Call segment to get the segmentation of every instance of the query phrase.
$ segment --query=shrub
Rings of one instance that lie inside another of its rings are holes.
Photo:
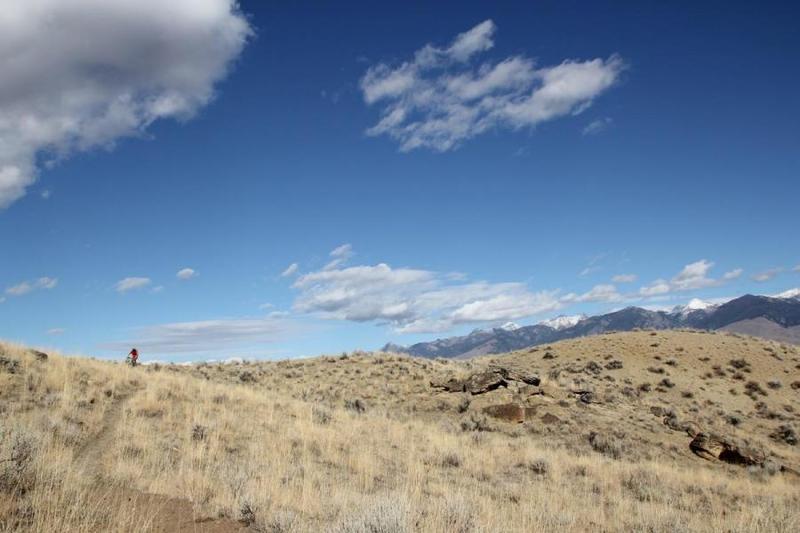
[[[461,464],[461,459],[459,455],[453,452],[449,452],[444,455],[441,461],[441,466],[446,467],[454,468],[458,468]]]
[[[591,432],[589,435],[589,443],[594,450],[603,455],[616,459],[620,459],[626,451],[626,448],[623,441],[616,436],[603,433]]]
[[[207,436],[207,431],[208,431],[206,427],[199,424],[194,424],[192,428],[191,437],[193,441],[204,441]]]
[[[349,516],[344,517],[340,522],[328,529],[328,533],[404,533],[412,531],[412,520],[410,520],[410,509],[403,498],[386,496],[375,498],[356,510]]]
[[[360,414],[365,412],[368,409],[364,401],[358,398],[354,399],[346,400],[344,404],[345,408]]]
[[[329,424],[332,419],[331,413],[325,409],[313,405],[312,410],[312,422],[318,425],[325,425]]]
[[[632,494],[634,498],[641,502],[648,502],[659,501],[661,498],[661,490],[662,484],[656,475],[652,472],[643,468],[639,468],[623,476],[621,483],[624,490]]]

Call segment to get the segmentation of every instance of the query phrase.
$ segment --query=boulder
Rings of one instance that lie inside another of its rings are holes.
[[[464,392],[464,382],[453,378],[447,381],[439,381],[441,382],[431,381],[430,386],[434,388],[438,388],[443,390],[447,392]]]
[[[761,453],[738,446],[730,440],[720,436],[703,432],[697,433],[689,445],[692,452],[701,457],[708,460],[719,460],[727,463],[744,466],[761,465],[765,462],[765,456]]]
[[[521,423],[525,421],[525,409],[520,405],[513,403],[494,405],[483,408],[483,412],[488,415],[501,420],[513,423]]]
[[[541,419],[542,423],[549,425],[553,424],[557,424],[561,422],[561,419],[555,415],[552,414],[548,412],[544,414],[543,414],[540,419]]]
[[[500,387],[508,387],[508,381],[504,372],[497,370],[473,374],[464,381],[464,391],[468,392],[474,395],[481,394],[494,390]]]
[[[475,373],[463,380],[452,378],[446,381],[431,381],[430,386],[434,388],[438,388],[448,392],[467,392],[473,395],[482,394],[496,389],[502,387],[507,387],[512,382],[517,382],[536,387],[541,383],[539,377],[516,370],[512,370],[501,367],[493,367],[488,370]]]
[[[31,350],[31,352],[39,362],[44,362],[48,360],[48,354],[40,351],[35,350]]]

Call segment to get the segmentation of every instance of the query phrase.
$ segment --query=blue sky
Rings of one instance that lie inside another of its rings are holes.
[[[109,4],[98,0],[30,3],[18,0],[0,22],[0,338],[104,357],[121,357],[135,344],[145,357],[175,360],[236,356],[289,357],[420,341],[510,321],[528,325],[559,314],[594,313],[632,305],[667,308],[695,297],[714,299],[751,293],[774,294],[800,285],[800,178],[800,132],[798,7],[787,3],[534,2],[504,5],[483,2],[441,3],[281,3],[177,0],[166,7],[154,0]]]

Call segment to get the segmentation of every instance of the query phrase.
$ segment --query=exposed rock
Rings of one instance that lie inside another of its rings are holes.
[[[35,350],[31,350],[31,352],[39,362],[44,362],[48,360],[48,354],[40,351]]]
[[[507,375],[500,371],[489,371],[484,373],[473,374],[464,381],[464,391],[468,392],[474,395],[478,394],[482,394],[501,387],[508,387],[508,382]]]
[[[540,380],[538,376],[533,375],[522,372],[501,367],[496,367],[485,371],[476,373],[463,380],[452,379],[442,382],[430,381],[431,387],[441,389],[447,392],[467,392],[474,395],[481,394],[494,390],[501,387],[508,387],[510,382],[514,382],[523,383],[527,385],[536,386],[540,385]]]
[[[519,387],[519,393],[523,396],[529,396],[544,395],[544,392],[541,387],[537,386],[529,385],[523,385]]]
[[[447,392],[464,392],[464,381],[453,378],[445,382],[439,382],[431,381],[430,386],[434,388],[438,388],[442,389]]]
[[[521,423],[525,421],[525,409],[518,404],[512,403],[507,404],[494,405],[483,408],[483,412],[490,416],[509,422],[516,423]]]
[[[545,414],[541,416],[540,420],[545,424],[551,425],[552,424],[557,424],[561,422],[561,419],[555,415],[554,415],[550,413],[545,413]]]
[[[598,403],[595,398],[595,396],[593,392],[587,392],[589,391],[580,393],[578,398],[580,402],[584,403],[585,404]]]
[[[692,452],[701,457],[708,460],[719,460],[727,463],[744,466],[761,465],[764,463],[765,459],[764,455],[753,450],[746,449],[737,445],[725,438],[707,433],[699,432],[693,439],[689,445]]]

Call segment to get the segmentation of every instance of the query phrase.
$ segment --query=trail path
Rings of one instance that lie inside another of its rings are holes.
[[[96,482],[95,489],[101,499],[111,505],[127,505],[143,530],[161,533],[223,533],[247,531],[245,527],[237,521],[225,518],[219,519],[196,514],[190,500],[163,495],[147,493],[115,483],[106,476],[105,464],[108,451],[113,450],[117,433],[117,428],[122,418],[125,405],[136,392],[144,390],[144,385],[124,391],[115,396],[105,412],[99,432],[78,449],[76,456],[77,464]]]

